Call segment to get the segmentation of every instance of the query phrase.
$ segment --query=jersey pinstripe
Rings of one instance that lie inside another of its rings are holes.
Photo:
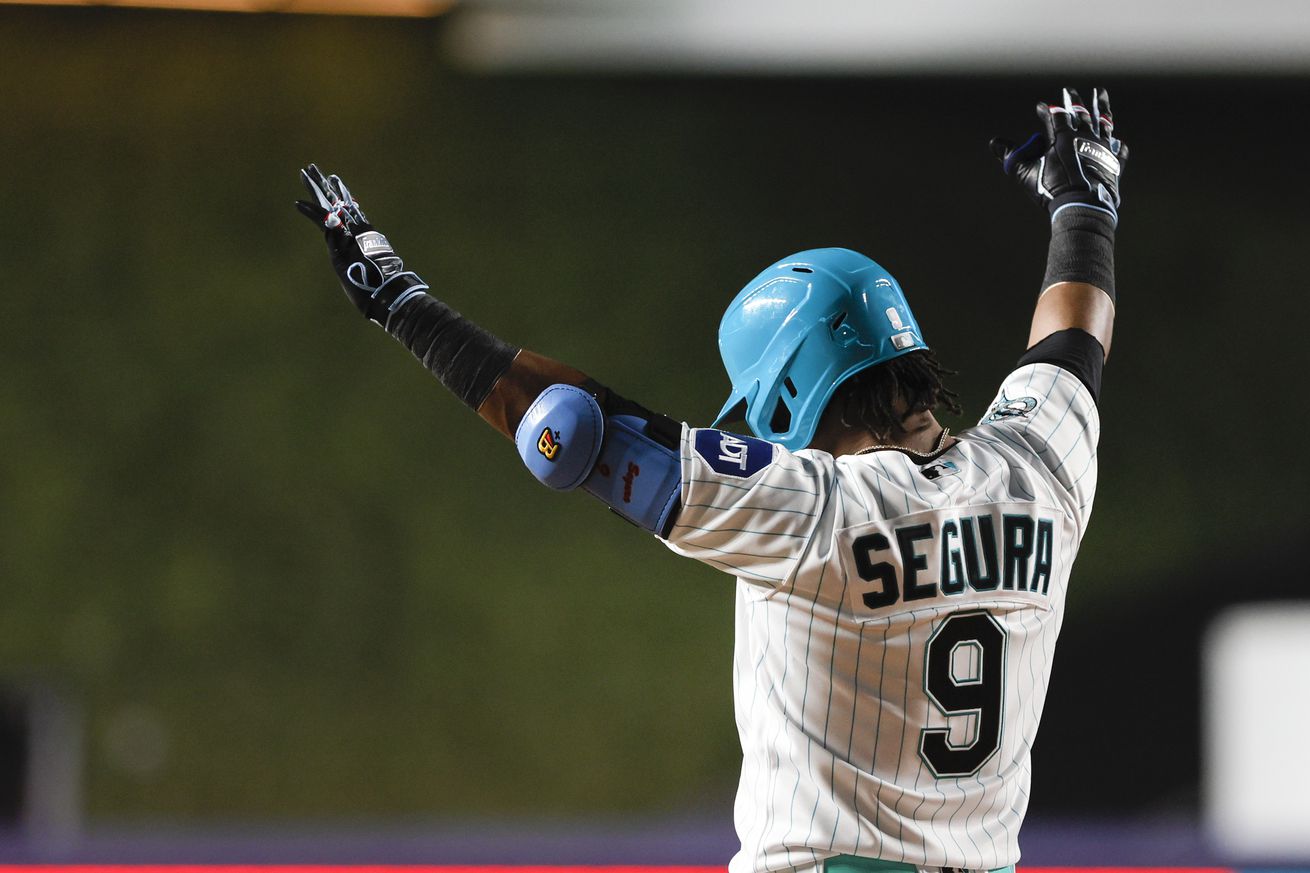
[[[735,873],[809,867],[832,855],[847,854],[926,865],[987,869],[1014,864],[1019,858],[1017,835],[1028,804],[1031,748],[1041,714],[1071,566],[1089,517],[1095,486],[1099,419],[1092,396],[1076,377],[1052,364],[1033,364],[1010,373],[988,414],[953,446],[926,463],[894,449],[839,457],[684,427],[681,452],[683,507],[667,542],[672,549],[736,575],[734,678],[735,713],[744,756],[734,815],[742,847],[729,867]]]

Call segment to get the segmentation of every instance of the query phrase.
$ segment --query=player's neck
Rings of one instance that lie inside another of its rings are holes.
[[[886,435],[872,434],[867,430],[842,424],[839,417],[825,417],[809,447],[827,452],[836,457],[856,453],[874,446],[884,446],[908,449],[920,454],[929,454],[936,450],[942,435],[942,427],[931,412],[925,410],[906,416],[901,427]]]

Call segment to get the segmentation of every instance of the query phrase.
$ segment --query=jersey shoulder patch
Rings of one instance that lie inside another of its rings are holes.
[[[1000,396],[982,423],[991,423],[1018,418],[1029,418],[1036,410],[1040,402],[1037,397],[1025,395],[1017,391],[1014,398],[1007,396],[1006,387],[1003,387]]]
[[[775,444],[755,438],[737,435],[713,429],[698,429],[695,436],[695,451],[714,471],[722,475],[748,479],[773,461],[776,449]]]

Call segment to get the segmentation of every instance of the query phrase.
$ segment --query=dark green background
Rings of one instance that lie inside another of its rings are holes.
[[[580,495],[555,496],[534,483],[501,440],[341,298],[316,232],[293,211],[299,165],[311,160],[342,175],[412,266],[450,303],[510,340],[572,363],[648,405],[705,425],[728,390],[714,347],[718,314],[739,287],[770,261],[804,247],[841,244],[866,251],[896,273],[968,406],[959,428],[980,414],[1022,346],[1045,255],[1043,217],[998,174],[984,145],[992,133],[1027,134],[1032,104],[1065,82],[1051,79],[476,78],[443,61],[441,22],[4,9],[0,13],[0,259],[4,291],[0,324],[0,483],[2,487],[0,664],[11,677],[52,681],[85,707],[88,812],[98,819],[230,819],[726,811],[739,760],[730,704],[731,579],[675,556]],[[1292,114],[1310,95],[1304,81],[1132,79],[1108,73],[1122,135],[1132,146],[1119,251],[1120,320],[1103,402],[1102,477],[1096,514],[1073,579],[1062,663],[1087,668],[1112,649],[1199,651],[1193,628],[1170,626],[1171,605],[1256,596],[1270,580],[1243,575],[1244,558],[1303,533],[1306,340],[1304,164]],[[1050,811],[1087,805],[1076,779],[1042,783],[1043,754],[1097,765],[1059,727],[1081,719],[1140,736],[1196,734],[1191,697],[1142,713],[1072,687],[1047,710],[1034,804]],[[124,770],[107,740],[128,713],[159,720],[167,739],[160,767]],[[1160,774],[1151,803],[1187,804],[1196,774],[1185,761]],[[1116,628],[1144,608],[1159,617],[1127,640]],[[1299,561],[1280,580],[1305,580]]]

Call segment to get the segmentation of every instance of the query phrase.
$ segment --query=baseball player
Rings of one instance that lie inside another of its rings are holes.
[[[1018,835],[1028,803],[1031,749],[1041,714],[1071,568],[1091,511],[1097,474],[1098,398],[1114,313],[1113,248],[1125,147],[1115,136],[1108,94],[1098,89],[1089,106],[1068,89],[1060,102],[1036,106],[1042,129],[1020,145],[992,140],[1001,169],[1049,213],[1051,230],[1046,273],[1025,351],[978,425],[955,436],[935,420],[935,408],[959,409],[895,279],[873,260],[844,248],[806,250],[771,265],[735,296],[722,319],[718,341],[733,386],[716,425],[743,418],[753,436],[681,425],[623,397],[574,368],[507,344],[448,308],[371,226],[342,180],[310,166],[301,173],[312,199],[297,206],[325,232],[336,274],[355,307],[411,350],[450,390],[514,443],[532,474],[553,489],[581,488],[681,553],[736,576],[734,705],[744,759],[734,812],[741,848],[729,866],[734,873],[781,870],[878,871],[924,868],[1010,869],[1019,858]]]

